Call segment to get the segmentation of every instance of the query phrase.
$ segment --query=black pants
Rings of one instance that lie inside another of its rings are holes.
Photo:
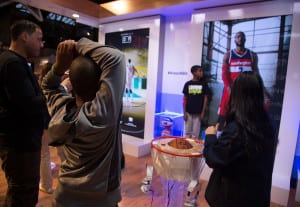
[[[38,201],[39,184],[40,174],[40,151],[34,152],[27,152],[5,151],[0,151],[0,156],[2,160],[2,168],[5,173],[5,175],[8,185],[4,206],[5,207],[35,207]]]

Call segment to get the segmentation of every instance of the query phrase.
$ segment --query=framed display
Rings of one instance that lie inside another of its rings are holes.
[[[163,24],[163,18],[157,14],[156,16],[146,17],[121,21],[117,22],[103,23],[99,26],[99,42],[103,44],[109,44],[114,46],[123,51],[126,57],[127,66],[132,65],[135,67],[136,71],[130,75],[133,77],[130,84],[128,83],[125,88],[123,102],[123,119],[122,117],[123,147],[125,153],[135,156],[140,156],[150,152],[150,142],[153,138],[154,130],[154,118],[158,84],[160,83],[158,74],[161,67],[161,62],[160,55],[163,42],[161,32],[161,28]]]
[[[126,81],[124,94],[123,99],[123,113],[121,119],[121,127],[122,133],[143,139],[144,137],[146,96],[147,88],[148,55],[149,39],[149,28],[142,29],[130,30],[119,32],[105,33],[105,44],[114,46],[121,50],[125,54],[126,60]]]
[[[235,49],[236,45],[241,43],[235,43],[235,35],[238,33],[245,35],[245,47],[249,52],[249,58],[251,61],[251,70],[256,66],[264,82],[266,93],[266,102],[270,116],[277,134],[278,135],[285,86],[288,61],[290,40],[292,25],[292,15],[281,15],[279,16],[274,16],[254,18],[228,20],[208,21],[204,23],[203,47],[202,52],[202,66],[208,78],[210,87],[212,92],[209,105],[208,122],[209,125],[216,123],[224,86],[225,76],[222,77],[222,68],[224,65],[224,57],[226,54],[231,61],[244,61],[247,54],[237,54]],[[239,70],[243,71],[242,66]]]

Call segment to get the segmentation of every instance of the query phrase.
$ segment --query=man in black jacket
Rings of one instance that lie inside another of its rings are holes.
[[[40,162],[41,139],[46,118],[47,110],[45,101],[28,59],[39,55],[40,50],[43,46],[41,29],[38,25],[26,20],[21,20],[12,25],[10,29],[11,35],[11,41],[9,49],[0,54],[0,156],[2,160],[2,169],[4,170],[8,185],[4,206],[30,207],[34,207],[38,201]]]

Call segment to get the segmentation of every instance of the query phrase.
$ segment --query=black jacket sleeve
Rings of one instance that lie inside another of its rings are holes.
[[[231,123],[227,125],[219,139],[217,139],[216,135],[206,135],[204,151],[204,155],[207,165],[212,168],[216,169],[221,168],[225,168],[227,167],[236,160],[240,158],[244,155],[244,148],[238,138],[233,143],[233,138],[235,133],[236,133],[237,128],[236,124],[232,123]]]
[[[10,106],[13,109],[22,116],[29,117],[35,114],[39,114],[43,110],[45,109],[45,100],[40,89],[38,85],[37,79],[32,72],[29,67],[24,67],[24,63],[18,61],[14,61],[7,64],[5,69],[6,81],[6,89]]]

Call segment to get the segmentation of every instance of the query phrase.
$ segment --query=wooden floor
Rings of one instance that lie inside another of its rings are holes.
[[[152,188],[152,192],[146,194],[141,191],[141,182],[146,175],[146,164],[151,164],[151,156],[146,156],[141,158],[137,158],[129,156],[126,156],[126,167],[122,175],[122,200],[119,204],[119,207],[164,207],[165,198],[163,194],[162,185],[159,176],[154,173],[153,180]],[[52,173],[53,173],[54,180],[53,187],[57,186],[57,181],[58,171],[60,164],[55,148],[51,148],[51,160],[57,164]],[[36,207],[51,207],[52,195],[44,193],[40,191],[39,197],[39,201]],[[3,201],[5,196],[5,192],[7,187],[3,172],[4,171],[0,170],[0,206],[3,206]],[[207,183],[206,181],[201,181],[201,185],[202,185],[199,197],[198,198],[198,207],[209,207],[207,203],[204,198],[204,193]],[[290,197],[288,207],[300,207],[300,203],[294,203],[295,191],[292,189],[290,193]],[[282,207],[279,205],[275,204],[271,204],[271,207]]]

